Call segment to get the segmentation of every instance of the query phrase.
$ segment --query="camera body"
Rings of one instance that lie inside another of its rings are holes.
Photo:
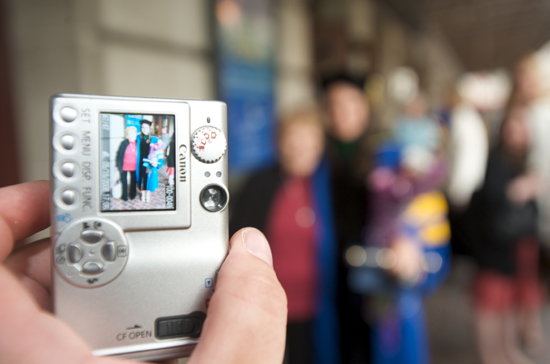
[[[216,101],[161,99],[60,94],[51,97],[51,169],[52,219],[51,223],[53,296],[55,314],[73,328],[92,348],[94,355],[110,355],[143,360],[158,360],[189,355],[198,340],[214,288],[218,270],[228,253],[228,200],[226,104]]]

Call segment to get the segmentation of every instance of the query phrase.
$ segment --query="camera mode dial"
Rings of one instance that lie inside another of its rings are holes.
[[[225,154],[227,147],[226,137],[220,129],[209,126],[198,128],[192,135],[192,154],[200,161],[204,163],[214,163],[221,159]]]

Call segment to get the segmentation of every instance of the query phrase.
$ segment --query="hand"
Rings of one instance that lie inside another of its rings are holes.
[[[42,181],[0,188],[0,259],[3,263],[0,267],[0,363],[58,363],[121,364],[121,360],[105,357],[93,357],[89,347],[71,328],[51,314],[50,279],[50,244],[48,239],[19,247],[17,242],[49,226],[49,183]],[[283,359],[287,311],[285,294],[272,269],[271,251],[263,234],[255,229],[244,229],[234,235],[230,242],[231,250],[219,273],[216,291],[212,298],[200,341],[189,360],[188,364],[213,363],[281,363]]]
[[[422,253],[419,247],[408,240],[404,238],[398,238],[392,246],[391,250],[394,254],[394,263],[390,270],[391,273],[402,281],[409,283],[415,283],[419,280],[422,270]]]

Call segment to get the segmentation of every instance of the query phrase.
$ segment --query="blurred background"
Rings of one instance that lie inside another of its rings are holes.
[[[58,93],[75,93],[176,98],[220,99],[228,103],[229,151],[232,192],[237,191],[248,174],[275,163],[277,156],[274,134],[279,116],[319,100],[321,81],[326,75],[343,70],[352,75],[367,76],[364,89],[370,103],[372,121],[380,130],[391,128],[405,103],[421,92],[429,110],[440,116],[439,123],[449,132],[447,115],[457,95],[471,104],[482,117],[490,145],[496,145],[505,109],[514,86],[514,68],[527,53],[536,52],[541,71],[538,81],[550,85],[550,1],[546,0],[212,0],[0,0],[0,126],[3,138],[0,148],[3,171],[0,175],[0,186],[26,181],[49,178],[49,96]],[[475,267],[460,231],[453,231],[453,263],[449,277],[439,290],[425,301],[433,363],[480,363],[474,335],[470,293]],[[547,335],[550,331],[550,311],[544,306],[543,321]],[[535,359],[539,363],[550,363],[550,348]]]

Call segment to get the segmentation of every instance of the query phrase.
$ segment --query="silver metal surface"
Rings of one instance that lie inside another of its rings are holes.
[[[52,243],[54,312],[80,334],[91,347],[95,355],[112,355],[143,360],[156,360],[187,356],[199,340],[194,338],[156,339],[154,323],[157,318],[186,315],[198,311],[207,313],[207,307],[214,290],[208,282],[212,282],[228,251],[228,218],[227,207],[215,214],[201,207],[199,195],[205,186],[214,182],[227,190],[227,156],[223,155],[216,163],[204,164],[191,155],[191,132],[205,126],[213,126],[227,135],[225,103],[213,101],[156,99],[63,94],[51,98],[52,176]],[[175,170],[176,193],[175,210],[100,212],[99,120],[101,113],[155,115],[175,115],[177,156]],[[101,221],[104,235],[95,245],[82,242],[80,225],[91,221]],[[74,264],[66,263],[69,245],[76,241],[83,246],[82,259]],[[77,175],[70,180],[55,172],[61,162],[75,163]],[[97,264],[103,269],[103,273],[84,274],[86,264]],[[68,107],[77,111],[73,122],[67,122],[66,112],[61,111]],[[112,263],[109,243],[113,241],[117,248],[116,257]],[[219,172],[224,173],[214,181],[205,176]],[[70,190],[75,198],[68,198]],[[90,285],[86,281],[99,280]],[[120,229],[120,238],[116,233]]]

